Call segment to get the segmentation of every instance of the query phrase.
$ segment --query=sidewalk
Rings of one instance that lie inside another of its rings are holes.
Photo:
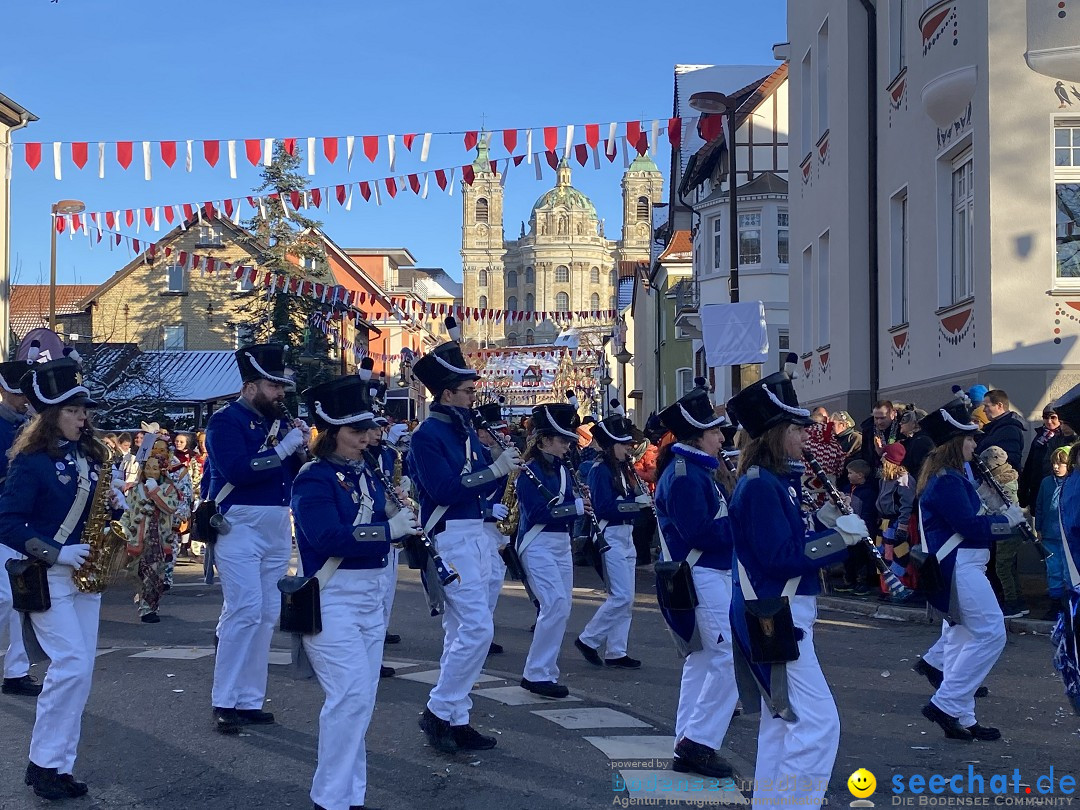
[[[833,595],[818,597],[819,609],[850,613],[872,618],[920,624],[935,625],[939,623],[941,617],[928,606],[903,606],[881,601],[875,596],[864,598]],[[1005,623],[1008,633],[1050,635],[1054,626],[1054,622],[1025,617],[1013,619],[1006,619]]]

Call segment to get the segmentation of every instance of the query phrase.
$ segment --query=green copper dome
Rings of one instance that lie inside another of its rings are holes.
[[[636,156],[626,171],[633,172],[655,172],[659,173],[659,169],[647,151],[646,153]]]
[[[597,212],[590,199],[570,184],[571,170],[565,158],[559,163],[556,186],[543,194],[533,206],[529,221],[535,220],[535,214],[538,209],[561,206],[571,209],[583,210],[590,214],[592,218],[597,218]]]

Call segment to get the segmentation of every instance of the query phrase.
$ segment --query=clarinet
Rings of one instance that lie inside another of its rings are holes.
[[[572,447],[569,456],[566,460],[567,465],[571,472],[571,487],[575,498],[584,498],[588,492],[587,486],[582,482],[579,471],[580,457],[577,452],[576,448]],[[599,526],[592,511],[586,511],[584,517],[586,530],[591,542],[595,543],[598,553],[602,554],[610,550],[610,545],[606,540],[603,530]]]
[[[892,571],[888,563],[870,537],[865,536],[860,539],[869,549],[873,557],[875,565],[894,599],[902,599],[911,595],[912,591],[904,585]],[[815,459],[810,451],[804,449],[804,458],[815,475],[822,483],[829,498],[841,513],[845,515],[850,515],[854,512],[845,501],[833,482],[828,478],[820,463]]]
[[[420,532],[416,537],[432,560],[441,583],[444,587],[460,579],[459,574],[446,564],[422,528]],[[403,499],[399,496],[387,474],[380,469],[376,458],[366,449],[363,453],[366,464],[384,488],[387,496],[400,510],[409,508]]]
[[[973,455],[971,462],[977,470],[981,478],[990,485],[1006,505],[1012,505],[1013,503],[1009,494],[1004,488],[994,477],[985,461],[977,455]],[[1053,555],[1038,537],[1025,519],[1017,527],[1024,540],[1033,544],[1040,558],[1044,561]]]
[[[487,421],[483,419],[479,410],[473,410],[474,419],[478,427],[486,431],[504,452],[512,447],[511,440],[500,433]],[[561,498],[561,494],[555,494],[550,491],[539,477],[527,466],[521,467],[521,473],[527,476],[538,488],[542,496],[548,500],[549,507],[557,503]]]

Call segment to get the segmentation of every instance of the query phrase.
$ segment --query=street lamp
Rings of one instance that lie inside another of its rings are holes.
[[[626,390],[627,386],[626,377],[626,366],[634,356],[625,347],[625,345],[620,344],[618,352],[614,354],[614,359],[619,363],[620,379],[620,391],[624,412],[626,411],[627,405],[627,397]]]
[[[56,219],[57,215],[72,215],[82,213],[85,209],[85,205],[82,201],[71,199],[57,201],[51,207],[51,246],[50,269],[49,318],[49,329],[56,332],[56,254],[57,250],[56,239],[57,234]]]
[[[729,192],[729,255],[730,259],[729,284],[729,299],[732,304],[740,302],[739,287],[739,245],[736,160],[736,119],[739,107],[735,99],[722,93],[708,91],[691,94],[688,106],[697,111],[708,114],[720,114],[726,117],[726,137],[728,148],[728,165],[727,169]],[[731,365],[731,395],[738,393],[741,388],[741,365]]]

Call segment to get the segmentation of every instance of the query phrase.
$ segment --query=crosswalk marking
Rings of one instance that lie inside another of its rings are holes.
[[[604,707],[588,707],[584,706],[570,709],[540,710],[534,710],[530,713],[548,720],[566,729],[573,730],[584,729],[621,728],[653,728],[649,724],[622,712]]]

